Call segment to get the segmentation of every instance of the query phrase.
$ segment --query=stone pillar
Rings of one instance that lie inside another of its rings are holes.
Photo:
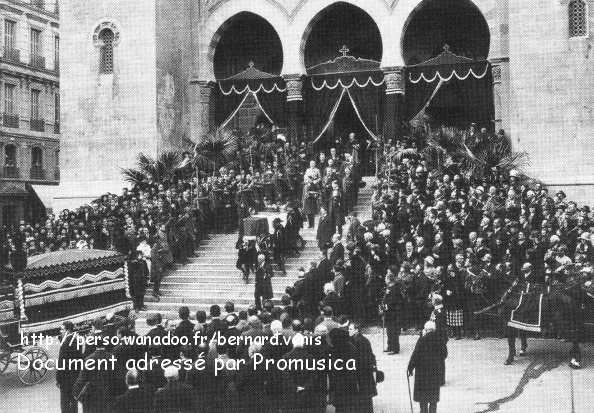
[[[199,142],[203,136],[207,134],[217,126],[215,124],[214,113],[213,91],[216,84],[210,81],[194,80],[190,80],[190,108],[191,114],[190,125],[191,139],[195,142]]]
[[[384,122],[383,129],[384,139],[392,139],[399,136],[402,122],[404,118],[404,96],[405,90],[404,71],[404,67],[391,67],[383,69],[386,86],[386,96],[384,110]]]
[[[298,74],[284,76],[286,82],[287,94],[287,129],[289,141],[295,143],[303,141],[303,97],[302,93],[303,87],[303,76]]]
[[[510,133],[510,94],[509,61],[507,58],[491,59],[491,68],[493,84],[494,125],[495,131],[503,129],[508,133]]]

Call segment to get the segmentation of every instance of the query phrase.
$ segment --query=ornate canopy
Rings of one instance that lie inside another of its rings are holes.
[[[462,56],[457,55],[451,52],[447,43],[443,48],[443,52],[436,56],[424,62],[414,65],[407,66],[408,79],[411,83],[416,84],[422,81],[429,83],[437,81],[448,81],[455,77],[459,80],[465,80],[471,77],[478,79],[484,78],[488,72],[490,64],[486,61],[478,61]]]

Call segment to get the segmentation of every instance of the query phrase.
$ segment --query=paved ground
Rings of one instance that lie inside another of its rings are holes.
[[[594,345],[583,346],[584,360],[582,370],[574,371],[567,367],[569,344],[560,341],[546,340],[532,340],[529,344],[529,355],[518,359],[514,366],[503,366],[506,353],[506,341],[501,339],[483,339],[479,341],[468,340],[452,341],[448,344],[449,356],[446,366],[447,370],[446,385],[442,390],[438,411],[459,413],[468,412],[534,412],[585,413],[594,411]],[[386,381],[378,386],[379,395],[374,399],[377,412],[410,412],[405,371],[416,337],[404,336],[401,340],[402,354],[389,356],[382,352],[381,333],[375,331],[368,334],[378,358],[378,366],[386,373]],[[25,388],[17,379],[13,366],[0,377],[0,412],[59,412],[59,399],[53,373],[43,384]],[[56,348],[51,348],[52,354],[56,355]],[[419,412],[416,404],[413,412]]]

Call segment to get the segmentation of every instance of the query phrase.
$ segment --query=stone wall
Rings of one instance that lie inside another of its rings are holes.
[[[193,54],[192,49],[192,23],[191,19],[192,5],[190,0],[156,0],[156,60],[157,70],[156,75],[157,111],[157,127],[160,139],[159,151],[179,149],[183,143],[183,138],[189,138],[189,84],[192,67]]]
[[[567,0],[510,0],[510,25],[511,119],[512,138],[516,148],[527,151],[531,159],[530,174],[550,185],[552,190],[563,189],[571,199],[592,204],[594,200],[594,94],[594,63],[592,35],[594,2],[587,0],[589,4],[590,35],[583,38],[569,38]]]
[[[61,3],[61,79],[64,83],[61,93],[62,112],[61,171],[61,184],[54,202],[54,210],[64,207],[75,207],[107,191],[121,192],[122,182],[120,168],[134,166],[138,152],[153,155],[157,153],[159,139],[157,131],[156,96],[156,82],[155,29],[156,19],[155,2],[149,1],[119,0],[88,1],[84,0],[66,0]],[[119,34],[119,42],[114,49],[114,70],[112,74],[99,74],[99,48],[93,38],[94,31],[103,22],[113,23]]]

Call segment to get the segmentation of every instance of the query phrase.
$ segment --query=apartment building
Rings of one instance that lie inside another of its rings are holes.
[[[59,25],[57,0],[28,0],[20,1],[0,0],[0,101],[0,226],[16,226],[20,220],[35,221],[46,211],[34,188],[38,185],[57,185],[59,180],[60,95],[59,90]]]

